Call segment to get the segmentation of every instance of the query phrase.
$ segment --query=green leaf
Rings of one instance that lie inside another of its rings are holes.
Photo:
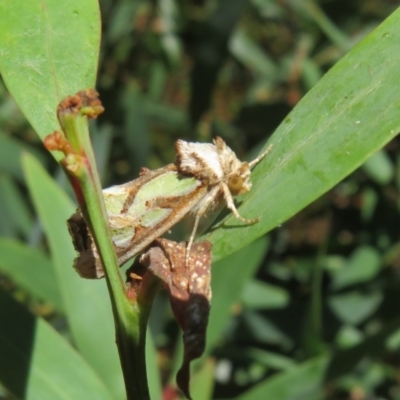
[[[196,371],[193,375],[191,379],[190,389],[192,398],[198,400],[206,400],[211,399],[215,381],[214,379],[215,367],[215,359],[208,358],[203,364],[200,369]]]
[[[381,266],[381,260],[378,252],[374,247],[367,246],[360,247],[352,254],[347,263],[342,266],[340,270],[336,273],[332,282],[332,288],[336,290],[355,284],[366,282],[375,277],[379,271]]]
[[[213,243],[213,253],[216,259],[220,259],[238,250],[289,218],[327,191],[362,164],[374,153],[394,137],[400,130],[400,109],[398,99],[398,66],[400,62],[400,53],[397,48],[400,38],[400,8],[375,30],[358,44],[330,70],[308,94],[303,98],[275,132],[271,140],[274,146],[270,153],[253,172],[253,188],[245,197],[239,212],[245,218],[260,217],[260,221],[252,226],[245,225],[231,215],[221,223],[221,229],[215,229],[203,237]]]
[[[390,335],[387,339],[386,343],[387,349],[391,351],[395,351],[399,349],[400,345],[400,329],[397,329],[396,331],[391,334]]]
[[[108,31],[106,37],[110,43],[118,43],[123,37],[131,32],[133,28],[132,21],[134,21],[140,2],[119,2],[121,3],[116,3],[112,9],[112,13],[109,22]]]
[[[215,345],[217,340],[223,336],[223,330],[232,314],[232,308],[235,303],[240,301],[244,285],[253,277],[264,255],[268,248],[268,242],[266,238],[262,238],[233,255],[215,263],[212,268],[212,304],[207,331],[207,337],[205,353],[209,352]]]
[[[123,101],[123,105],[126,111],[126,119],[124,129],[125,142],[134,162],[135,169],[139,171],[142,166],[148,164],[150,149],[149,122],[150,122],[145,111],[145,98],[141,93],[137,85],[132,84],[127,87]]]
[[[274,353],[269,351],[262,350],[256,347],[252,348],[247,347],[245,350],[244,348],[242,353],[261,364],[269,368],[280,370],[288,370],[296,366],[295,361],[291,358],[282,355],[278,353]]]
[[[335,340],[336,343],[339,348],[342,349],[350,348],[360,343],[363,339],[363,335],[361,331],[351,325],[342,325],[337,334]]]
[[[27,184],[48,240],[52,258],[56,273],[59,289],[61,293],[72,334],[78,348],[87,361],[91,364],[117,398],[124,398],[124,387],[121,370],[116,347],[114,326],[110,303],[105,280],[97,281],[90,281],[80,278],[72,266],[76,255],[66,225],[66,221],[75,210],[75,207],[67,196],[56,184],[36,160],[26,154],[23,158],[23,167],[25,172]]]
[[[229,48],[230,46],[230,52],[251,71],[267,78],[271,78],[277,75],[278,68],[270,58],[268,57],[266,52],[243,31],[239,29],[237,29],[230,39]]]
[[[59,102],[66,96],[95,85],[100,35],[100,18],[97,0],[71,0],[67,1],[47,0],[31,0],[27,2],[9,1],[0,2],[0,46],[2,53],[0,60],[0,70],[7,87],[27,118],[41,138],[59,128],[55,111]]]
[[[25,290],[35,296],[50,303],[60,311],[64,310],[60,294],[58,290],[56,276],[51,262],[45,254],[38,249],[29,247],[13,239],[0,238],[0,268],[1,272],[9,276],[16,284],[21,286]]]
[[[343,322],[356,325],[362,322],[374,313],[382,302],[383,296],[381,292],[377,291],[369,293],[363,293],[356,291],[332,296],[327,300],[331,308],[338,318],[342,320]]]
[[[0,380],[7,389],[18,398],[23,398],[28,400],[79,399],[105,399],[109,400],[114,399],[96,374],[86,362],[67,341],[63,338],[49,325],[44,321],[33,316],[14,300],[0,289]]]
[[[381,185],[385,185],[389,183],[393,177],[394,173],[394,165],[385,151],[379,151],[369,158],[363,166],[363,168],[369,176]]]
[[[146,368],[148,383],[149,390],[151,399],[162,399],[162,387],[160,374],[158,366],[158,356],[157,352],[151,331],[148,328],[146,336]]]
[[[256,280],[252,280],[247,282],[244,288],[242,295],[242,300],[244,305],[251,308],[263,308],[270,309],[283,308],[288,304],[289,300],[289,296],[286,290],[270,284]]]
[[[37,151],[23,142],[8,136],[0,132],[0,171],[5,172],[9,174],[14,178],[20,181],[24,180],[23,179],[23,174],[20,161],[23,152],[28,152],[44,162],[44,157]]]
[[[293,347],[293,341],[289,334],[284,331],[276,322],[271,319],[267,318],[261,314],[254,311],[246,310],[243,314],[243,319],[246,325],[246,330],[251,338],[257,342],[271,345],[279,346],[285,349],[289,349]]]
[[[160,38],[161,44],[168,60],[170,64],[175,67],[179,65],[182,61],[183,44],[179,36],[180,28],[179,11],[178,2],[174,0],[167,0],[159,3],[159,9],[160,17],[164,22],[165,25],[163,33]]]
[[[284,400],[304,400],[321,399],[322,395],[321,391],[323,387],[323,383],[336,379],[354,370],[358,363],[367,357],[376,357],[380,356],[388,351],[387,347],[393,334],[397,332],[400,325],[399,319],[392,321],[384,326],[378,333],[368,338],[350,349],[339,351],[332,357],[326,355],[311,359],[292,368],[286,372],[277,374],[270,378],[265,380],[239,397],[240,400],[256,400],[266,398]]]
[[[370,221],[374,214],[378,201],[378,197],[376,191],[371,188],[367,188],[362,191],[361,208],[361,214],[362,220],[366,222]]]
[[[336,379],[354,370],[361,360],[368,358],[374,358],[381,357],[389,351],[387,350],[392,350],[390,347],[390,341],[395,333],[400,329],[400,319],[395,319],[385,324],[379,332],[366,338],[366,339],[357,345],[349,349],[336,352],[329,364],[329,367],[326,373],[326,381]]]
[[[24,197],[12,179],[8,176],[0,176],[0,198],[2,198],[2,213],[3,217],[0,223],[0,231],[8,230],[15,231],[13,237],[18,233],[22,233],[26,238],[30,233],[33,226],[33,220],[28,205],[25,201]]]
[[[278,399],[281,400],[316,400],[321,398],[322,392],[322,385],[329,359],[326,355],[310,360],[299,365],[286,372],[278,374],[256,386],[237,398],[240,400]]]

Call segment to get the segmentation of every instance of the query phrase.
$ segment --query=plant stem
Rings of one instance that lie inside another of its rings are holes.
[[[92,91],[85,91],[66,99],[60,105],[58,111],[59,120],[65,135],[74,150],[73,156],[74,160],[72,167],[76,169],[70,178],[72,182],[77,180],[81,196],[77,196],[80,203],[81,210],[90,228],[104,268],[115,322],[116,338],[125,384],[128,399],[150,399],[147,382],[145,355],[145,349],[146,329],[149,311],[149,307],[140,307],[136,300],[128,297],[126,293],[126,289],[121,276],[110,229],[99,177],[90,140],[87,115],[97,116],[97,110],[91,107],[91,101],[95,100],[99,104],[96,93]],[[63,162],[67,170],[71,170],[68,159],[68,155]],[[89,104],[84,103],[89,99]]]

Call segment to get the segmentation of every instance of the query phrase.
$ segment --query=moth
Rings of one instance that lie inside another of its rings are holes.
[[[119,265],[123,264],[146,249],[152,242],[189,214],[195,216],[193,229],[187,247],[187,255],[193,243],[201,216],[225,203],[237,219],[247,224],[255,223],[259,219],[246,219],[239,214],[233,200],[234,196],[247,192],[251,189],[251,169],[265,157],[272,147],[272,144],[260,155],[251,162],[241,162],[221,137],[216,137],[212,143],[194,143],[178,140],[175,145],[176,157],[175,163],[153,171],[146,168],[141,169],[139,178],[124,184],[111,187],[103,190],[104,199]],[[83,278],[100,278],[104,276],[103,267],[92,236],[79,209],[68,221],[69,230],[76,250],[79,254],[74,263],[74,267]]]

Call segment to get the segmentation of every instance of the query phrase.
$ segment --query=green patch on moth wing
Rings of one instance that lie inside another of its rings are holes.
[[[156,225],[167,218],[170,213],[172,212],[172,208],[154,208],[156,209],[151,209],[144,213],[141,218],[140,222],[141,226],[150,228]]]
[[[116,246],[121,247],[125,247],[129,245],[132,237],[134,237],[136,227],[138,226],[139,222],[137,217],[128,215],[126,216],[117,215],[109,214],[108,216],[113,240]]]
[[[189,194],[202,184],[201,181],[191,177],[183,177],[174,171],[170,171],[155,178],[144,184],[137,193],[131,206],[127,211],[128,214],[134,213],[140,215],[146,211],[147,211],[147,202],[150,202],[160,198],[175,197],[180,197]]]
[[[107,212],[109,216],[114,215],[116,216],[120,214],[128,193],[128,185],[122,185],[118,186],[113,186],[109,188],[103,190],[103,194]]]
[[[174,198],[179,199],[195,191],[202,183],[197,179],[190,177],[183,177],[175,171],[169,171],[157,176],[151,176],[150,180],[143,183],[147,176],[126,184],[111,187],[103,191],[108,216],[113,240],[116,246],[123,252],[130,249],[135,242],[137,228],[145,228],[149,229],[147,236],[152,237],[151,230],[165,221],[169,225],[173,225],[167,219],[173,211],[173,203],[169,208],[168,203]],[[122,212],[126,203],[126,199],[130,196],[134,197],[131,206]],[[161,207],[154,204],[158,201],[164,202],[161,200],[166,200],[166,205]],[[189,210],[193,205],[188,205]]]

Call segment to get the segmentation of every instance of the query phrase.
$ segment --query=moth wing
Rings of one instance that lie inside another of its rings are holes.
[[[156,176],[159,176],[167,172],[176,170],[175,166],[171,164],[157,170],[153,171],[146,169],[139,178],[121,185],[112,186],[103,190],[103,194],[105,202],[111,230],[112,230],[113,240],[116,245],[117,258],[120,259],[120,255],[124,253],[124,244],[129,245],[137,224],[134,216],[125,216],[121,219],[121,209],[128,203],[133,200],[142,185]],[[81,212],[78,209],[67,221],[68,228],[73,241],[74,247],[78,254],[74,261],[74,267],[81,277],[92,279],[104,277],[104,270],[93,237]]]
[[[112,238],[115,245],[118,248],[124,247],[129,245],[132,237],[135,235],[135,230],[140,222],[136,215],[131,215],[108,214],[109,223],[112,234]]]
[[[104,269],[92,235],[83,216],[79,210],[67,221],[68,226],[73,242],[75,250],[79,253],[74,262],[74,267],[81,277],[89,279],[96,279],[104,277]],[[130,245],[132,237],[134,237],[138,222],[136,216],[124,216],[112,214],[108,214],[110,229],[111,229],[113,242],[115,246],[119,265],[121,265],[126,261],[120,261],[126,252],[126,247]]]
[[[149,208],[147,212],[141,213],[140,219],[141,223],[136,232],[129,246],[126,246],[119,254],[119,262],[121,265],[141,252],[157,238],[161,236],[192,211],[195,207],[206,195],[208,190],[207,185],[203,184],[199,181],[193,178],[181,178],[176,173],[177,179],[191,180],[192,188],[189,192],[185,190],[181,195],[170,195],[160,196],[152,200],[147,200],[147,204]],[[150,214],[153,219],[153,224],[146,223]],[[136,206],[140,209],[143,204],[141,200]]]
[[[67,221],[68,228],[72,239],[75,250],[79,253],[74,262],[74,267],[80,276],[84,278],[91,279],[100,278],[104,276],[104,272],[100,258],[92,236],[90,231],[83,216],[78,209]]]
[[[189,213],[202,199],[207,193],[207,186],[197,179],[181,176],[171,167],[159,170],[163,173],[152,174],[149,180],[147,175],[129,183],[108,188],[103,191],[111,230],[119,265],[123,264],[141,252],[157,238],[162,235]],[[74,263],[74,267],[82,277],[93,279],[104,277],[104,272],[100,258],[92,236],[80,211],[77,211],[68,221],[69,228],[76,250],[79,254]]]

